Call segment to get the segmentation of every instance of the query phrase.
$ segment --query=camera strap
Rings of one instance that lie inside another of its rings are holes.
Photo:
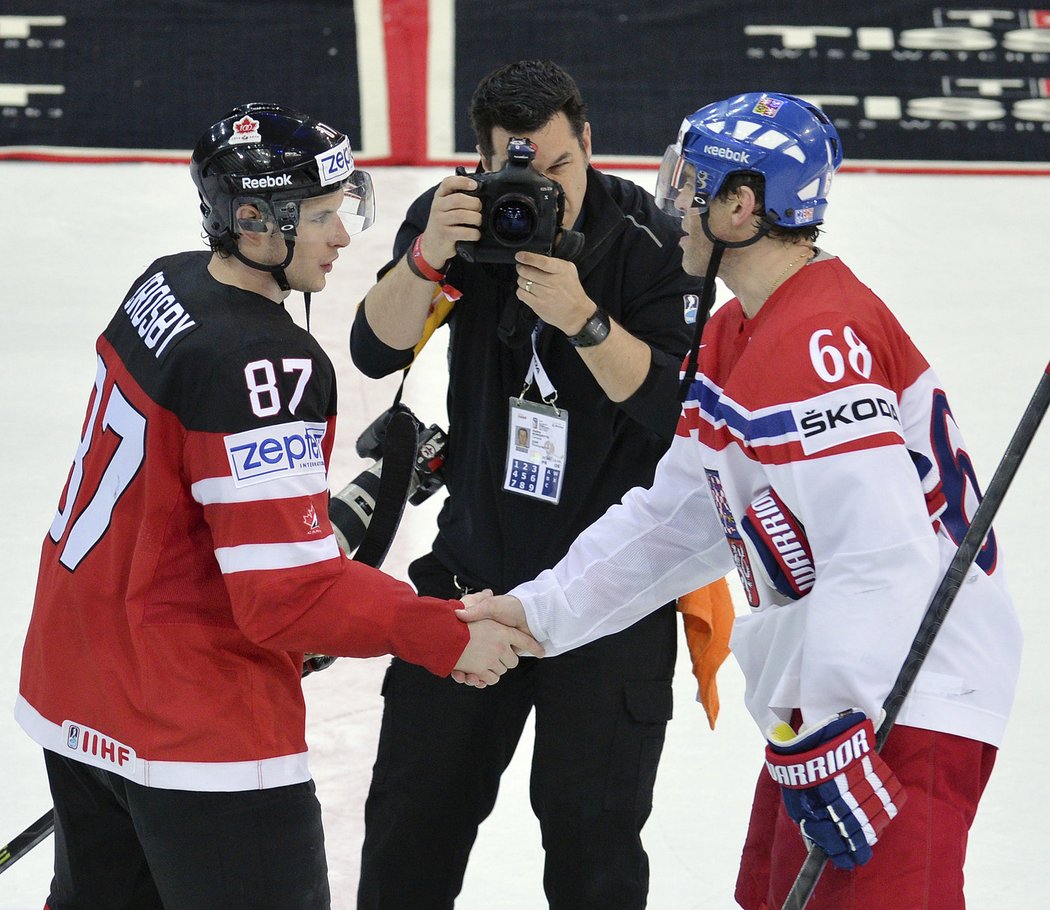
[[[379,568],[387,555],[401,519],[405,505],[412,491],[413,468],[418,440],[416,421],[406,409],[398,407],[401,391],[400,387],[386,428],[384,439],[384,456],[381,462],[382,468],[371,514],[360,542],[352,558],[372,567]],[[325,669],[337,659],[333,656],[314,653],[304,654],[301,677]],[[334,495],[329,502],[329,515],[334,526],[340,526],[339,512],[348,508],[347,503]]]
[[[383,463],[373,512],[360,543],[353,556],[354,560],[378,568],[386,557],[400,523],[406,503],[412,491],[413,468],[418,444],[418,434],[416,422],[409,411],[395,406],[385,430],[383,441]]]

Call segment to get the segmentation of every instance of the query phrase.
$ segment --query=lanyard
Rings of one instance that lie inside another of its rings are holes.
[[[542,320],[538,320],[531,335],[532,351],[532,356],[519,399],[523,398],[535,377],[542,399],[557,410],[554,404],[557,398],[557,391],[545,370],[539,357],[537,347],[537,339],[540,331],[544,324]]]

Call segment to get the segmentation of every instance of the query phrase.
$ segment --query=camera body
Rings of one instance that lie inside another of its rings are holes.
[[[361,543],[375,511],[383,465],[386,428],[395,409],[391,408],[384,412],[365,429],[357,440],[356,451],[360,457],[375,459],[374,463],[329,500],[329,516],[340,547],[351,555]],[[417,440],[408,492],[408,503],[419,505],[444,484],[442,472],[448,440],[447,434],[435,424],[425,427],[406,406],[398,404],[395,408],[408,413],[416,425]]]
[[[399,405],[384,412],[366,428],[358,438],[355,448],[360,457],[382,460],[384,454],[386,428],[395,409],[405,412],[411,417],[416,426],[418,442],[413,465],[412,492],[408,500],[409,504],[418,505],[444,484],[441,472],[448,440],[447,434],[435,424],[426,427],[404,404]]]
[[[468,173],[461,166],[456,169],[457,174],[469,176],[478,183],[478,188],[470,193],[482,201],[481,237],[479,241],[459,241],[456,245],[457,254],[467,262],[498,263],[513,263],[515,255],[520,250],[552,255],[564,212],[564,191],[559,184],[536,171],[532,164],[537,148],[529,139],[510,138],[507,148],[507,161],[500,171]]]

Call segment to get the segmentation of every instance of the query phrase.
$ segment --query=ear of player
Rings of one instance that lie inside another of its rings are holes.
[[[766,763],[770,774],[781,787],[785,806],[790,817],[798,823],[805,840],[818,846],[838,868],[848,870],[867,862],[872,856],[872,847],[905,802],[906,794],[901,784],[876,751],[876,740],[872,722],[860,711],[845,711],[825,721],[816,729],[797,735],[784,723],[767,733]]]

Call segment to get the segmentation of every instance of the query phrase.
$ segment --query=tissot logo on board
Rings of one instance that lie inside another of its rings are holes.
[[[65,94],[65,85],[21,84],[0,83],[0,106],[10,106],[28,109],[32,108],[37,109],[44,99],[43,96]]]
[[[748,61],[767,61],[790,68],[797,62],[799,84],[808,84],[807,68],[817,64],[866,74],[850,84],[906,86],[896,93],[862,95],[813,82],[814,93],[801,89],[797,92],[826,110],[840,130],[861,129],[875,142],[878,128],[914,132],[966,133],[976,138],[1001,133],[1050,135],[1050,10],[1019,8],[960,8],[941,6],[885,15],[873,10],[858,23],[858,15],[823,13],[802,25],[769,22],[744,25]]]
[[[1050,10],[967,9],[933,8],[929,25],[913,28],[893,28],[888,21],[880,22],[876,13],[870,23],[856,28],[832,22],[804,25],[757,24],[744,26],[745,36],[772,38],[771,51],[802,51],[821,50],[858,51],[864,53],[904,51],[962,53],[975,53],[999,50],[1025,54],[1050,53]]]
[[[37,73],[36,67],[31,71],[26,65],[41,59],[42,54],[49,61],[54,58],[46,52],[65,49],[66,43],[63,36],[66,17],[59,15],[0,15],[0,54],[12,52],[6,75]],[[46,77],[26,78],[17,82],[0,82],[0,119],[8,123],[12,121],[57,120],[64,116],[64,110],[55,104],[54,96],[65,95],[65,85],[50,82]]]
[[[0,41],[4,42],[5,47],[16,46],[19,41],[35,42],[39,44],[51,39],[47,29],[60,27],[66,25],[66,17],[58,15],[41,16],[0,15]]]

